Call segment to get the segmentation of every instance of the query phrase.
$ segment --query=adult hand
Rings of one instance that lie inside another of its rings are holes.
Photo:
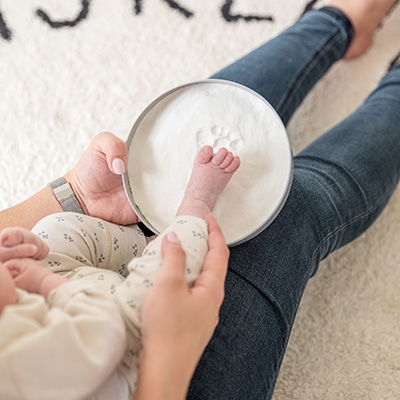
[[[42,260],[47,256],[49,249],[47,245],[36,235],[28,230],[23,228],[14,227],[12,228],[6,228],[0,232],[0,262],[5,262],[11,259],[22,258],[32,258],[36,260]]]
[[[71,185],[86,213],[92,216],[97,217],[118,224],[126,225],[138,222],[138,218],[130,205],[124,190],[121,175],[126,171],[127,165],[127,151],[125,142],[108,132],[104,132],[97,135],[92,141],[75,167],[64,176]]]
[[[209,224],[209,251],[205,260],[202,272],[191,288],[188,287],[185,277],[185,254],[179,243],[174,243],[174,238],[169,235],[164,238],[162,250],[163,256],[163,263],[158,277],[153,287],[148,294],[144,304],[142,316],[142,336],[143,350],[140,358],[139,369],[139,381],[137,393],[135,399],[160,398],[169,399],[183,399],[196,366],[217,325],[219,311],[224,295],[224,283],[227,270],[229,254],[222,232],[213,217],[209,214],[206,218]]]

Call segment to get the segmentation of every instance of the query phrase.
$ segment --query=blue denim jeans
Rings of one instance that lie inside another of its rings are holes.
[[[226,283],[226,296],[221,309],[219,325],[197,368],[189,390],[188,398],[202,400],[267,399],[271,398],[300,300],[308,281],[317,271],[320,261],[336,249],[350,242],[366,230],[377,218],[387,203],[399,180],[400,162],[400,67],[390,70],[363,105],[349,117],[319,138],[295,158],[293,183],[287,202],[274,222],[255,238],[246,243],[231,249],[230,265]],[[308,12],[300,21],[274,39],[212,77],[243,83],[263,96],[275,107],[285,124],[289,121],[293,113],[309,91],[331,66],[344,55],[352,39],[353,31],[349,20],[340,11],[329,8]]]

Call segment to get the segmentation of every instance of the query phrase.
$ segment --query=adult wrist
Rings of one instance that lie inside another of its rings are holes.
[[[84,202],[82,198],[72,183],[68,173],[64,176],[56,179],[48,183],[48,185],[53,192],[53,194],[57,200],[63,210],[63,211],[80,213],[81,214],[88,214],[88,212]]]
[[[71,171],[64,175],[64,179],[68,182],[72,189],[82,209],[84,214],[89,215],[91,215],[90,214],[87,207],[78,185],[75,181],[75,176],[73,172],[74,171]]]
[[[139,370],[139,374],[137,390],[137,396],[135,395],[134,400],[145,400],[149,399],[156,400],[185,400],[191,379],[194,372],[183,362],[173,355],[170,349],[165,349],[165,345],[161,345],[160,348],[151,350],[144,348],[140,357]]]
[[[60,177],[47,184],[52,190],[54,195],[64,211],[69,212],[81,213],[83,214],[85,213],[80,202],[79,201],[77,196],[70,183],[66,181],[65,177]]]

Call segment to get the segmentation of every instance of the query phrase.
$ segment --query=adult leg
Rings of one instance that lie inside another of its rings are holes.
[[[196,398],[264,399],[272,397],[272,393],[299,303],[308,280],[316,271],[320,261],[336,249],[348,243],[361,234],[374,222],[384,208],[397,185],[400,173],[400,67],[396,67],[382,80],[378,88],[354,114],[321,137],[296,157],[293,186],[285,207],[271,226],[250,242],[232,249],[230,265],[226,288],[226,298],[221,313],[221,323],[199,367],[199,379],[203,376],[202,368],[211,368],[219,371],[202,383],[209,391],[210,397],[202,395]],[[221,385],[224,395],[220,397],[214,392]],[[193,393],[198,393],[198,382],[194,381]]]
[[[330,0],[329,6],[316,11],[309,12],[296,24],[275,38],[213,76],[215,78],[230,80],[240,83],[251,88],[266,98],[276,110],[286,124],[298,106],[313,86],[329,69],[335,62],[344,56],[348,58],[354,58],[364,53],[372,43],[375,32],[377,28],[396,2],[395,0],[370,0],[364,1],[350,0]]]
[[[210,78],[230,80],[245,85],[262,95],[276,109],[285,125],[289,120],[295,111],[305,97],[318,81],[330,68],[333,64],[344,56],[353,38],[353,28],[348,18],[338,9],[331,7],[326,7],[319,10],[306,13],[300,21],[273,39],[214,75]]]
[[[307,218],[306,213],[291,215],[305,199],[295,177],[292,189],[286,204],[278,217],[268,229],[247,243],[231,249],[230,268],[227,275],[225,300],[221,310],[219,325],[197,368],[188,395],[188,399],[263,399],[271,397],[293,321],[285,316],[274,289],[268,290],[269,283],[276,285],[284,298],[288,309],[295,311],[309,277],[307,267],[297,270],[282,253],[294,247],[302,251],[303,242],[308,238],[296,233],[298,224],[302,227]],[[286,124],[300,103],[320,78],[335,62],[343,57],[351,42],[354,31],[349,20],[341,11],[331,8],[308,12],[301,20],[272,40],[216,74],[212,78],[231,80],[251,88],[267,99],[276,110]],[[282,287],[287,279],[287,287]]]
[[[226,283],[226,296],[220,315],[220,323],[198,366],[189,393],[189,399],[264,399],[271,398],[284,353],[300,300],[309,278],[316,272],[320,260],[337,248],[344,245],[366,230],[381,212],[397,184],[399,175],[400,125],[399,101],[400,89],[400,67],[383,79],[379,87],[356,113],[320,138],[296,158],[293,186],[285,207],[271,226],[251,241],[232,249],[229,272]],[[291,117],[293,105],[298,103],[314,81],[314,77],[306,73],[295,90],[284,91],[272,90],[273,104],[286,122]],[[322,65],[328,64],[337,50],[330,49],[327,59],[323,58]],[[279,105],[284,97],[292,105],[286,108]],[[323,49],[317,52],[316,58],[328,53]],[[271,89],[262,87],[263,95],[267,96]],[[252,75],[247,79],[251,84],[256,78]],[[318,65],[314,67],[318,76],[321,70]],[[241,75],[242,83],[248,78]]]

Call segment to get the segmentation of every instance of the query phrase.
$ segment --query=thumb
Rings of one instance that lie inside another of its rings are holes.
[[[118,175],[122,175],[126,170],[128,157],[126,143],[122,140],[116,136],[109,132],[102,132],[96,136],[94,145],[96,149],[105,155],[107,162],[109,168],[111,172]]]
[[[186,282],[185,276],[186,264],[186,255],[183,249],[177,236],[174,232],[170,232],[163,238],[162,247],[162,265],[159,273],[158,280],[162,281],[166,281],[174,286],[178,286]]]

